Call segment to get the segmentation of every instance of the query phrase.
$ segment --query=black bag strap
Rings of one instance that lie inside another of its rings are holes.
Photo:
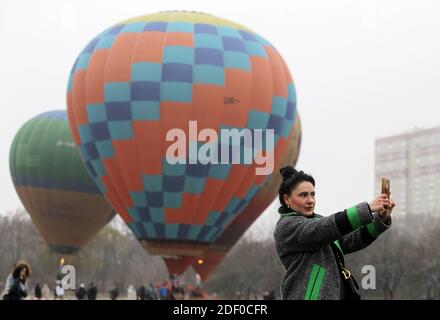
[[[337,247],[336,249],[336,244],[332,243],[331,242],[331,247],[337,263],[339,271],[342,275],[345,280],[350,279],[348,278],[352,277],[351,273],[346,267],[345,269],[345,265],[343,257],[341,257],[341,253],[339,249]]]

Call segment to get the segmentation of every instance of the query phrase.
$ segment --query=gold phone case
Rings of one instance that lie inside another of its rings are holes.
[[[390,180],[387,178],[382,178],[381,192],[382,194],[386,194],[389,198],[390,196]]]

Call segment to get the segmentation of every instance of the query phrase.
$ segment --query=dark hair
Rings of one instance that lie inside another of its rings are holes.
[[[287,208],[283,198],[284,194],[290,195],[291,191],[300,183],[305,181],[310,182],[315,187],[315,181],[312,176],[307,174],[302,171],[298,171],[294,168],[289,165],[280,169],[280,173],[283,180],[279,188],[279,199],[281,206]]]
[[[27,262],[23,261],[20,261],[16,262],[12,271],[12,274],[15,279],[19,278],[20,273],[22,269],[25,269],[26,271],[26,278],[30,278],[29,277],[31,273],[31,268],[29,264]]]

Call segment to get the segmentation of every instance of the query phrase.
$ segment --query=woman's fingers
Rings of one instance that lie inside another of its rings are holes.
[[[380,203],[380,208],[381,206],[380,210],[385,210],[389,208],[390,206],[390,204],[388,200],[386,199],[381,199],[379,203]]]
[[[392,209],[393,208],[394,208],[396,204],[391,198],[390,200]]]
[[[389,199],[381,199],[383,198],[379,199],[379,203],[382,208],[386,208],[390,207],[390,203]]]
[[[383,194],[382,194],[378,196],[369,204],[371,204],[370,206],[373,212],[382,211],[383,211],[391,206],[391,204],[390,200],[387,195]]]
[[[389,216],[391,216],[394,206],[395,208],[395,203],[394,201],[390,199],[390,203],[389,207],[385,209],[386,214]]]

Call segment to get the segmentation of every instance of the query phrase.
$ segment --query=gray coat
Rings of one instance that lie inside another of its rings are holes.
[[[331,247],[332,242],[337,245],[345,255],[363,249],[373,242],[379,235],[391,226],[384,224],[376,213],[372,214],[368,204],[364,202],[353,207],[326,217],[315,215],[306,217],[283,207],[279,209],[281,216],[276,226],[274,234],[277,253],[285,269],[286,273],[281,285],[281,293],[282,299],[295,300],[319,300],[323,299],[332,300],[340,300],[343,294],[342,280],[334,254]]]

